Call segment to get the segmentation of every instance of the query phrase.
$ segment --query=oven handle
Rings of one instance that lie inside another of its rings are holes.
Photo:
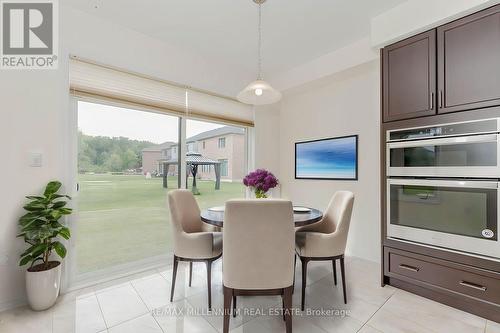
[[[391,185],[414,185],[444,187],[471,188],[494,189],[499,189],[499,182],[493,181],[474,181],[444,180],[418,179],[403,179],[391,178],[387,180],[388,187]]]
[[[387,149],[400,148],[412,147],[433,146],[438,146],[458,144],[475,143],[498,142],[498,134],[484,134],[486,135],[465,136],[445,138],[427,139],[417,140],[413,141],[395,142],[387,142]]]

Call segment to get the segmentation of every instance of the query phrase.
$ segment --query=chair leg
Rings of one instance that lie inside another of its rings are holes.
[[[211,268],[212,262],[211,260],[207,260],[206,262],[207,270],[207,277],[208,295],[208,310],[211,311]]]
[[[284,291],[283,289],[282,302],[282,308],[283,316],[283,320],[286,321],[286,317],[285,314],[286,310],[285,308]]]
[[[334,285],[337,285],[337,278],[336,263],[336,259],[333,259],[332,262],[333,271]]]
[[[192,276],[193,262],[190,262],[189,265],[189,287],[191,287],[192,283]]]
[[[232,303],[233,313],[233,317],[236,317],[236,296],[233,295],[232,298]]]
[[[302,293],[301,306],[301,310],[304,311],[305,305],[305,292],[307,276],[307,270],[308,258],[304,257],[300,257],[302,264]]]
[[[340,259],[341,272],[342,280],[343,293],[344,299],[344,303],[347,304],[346,287],[345,270],[344,256],[343,255]]]
[[[173,300],[175,285],[177,272],[178,264],[178,260],[177,256],[174,255],[173,269],[171,287],[171,293],[170,302],[174,301]]]
[[[292,333],[292,295],[293,287],[289,287],[284,289],[284,306],[285,312],[284,310],[285,317],[286,333]]]
[[[294,257],[294,270],[293,283],[292,288],[293,286],[292,295],[294,292],[295,280],[296,270],[297,254],[295,254]]]
[[[223,288],[224,298],[224,302],[223,308],[224,306],[223,319],[223,333],[229,333],[230,314],[231,308],[231,302],[233,291],[233,290],[224,286]]]

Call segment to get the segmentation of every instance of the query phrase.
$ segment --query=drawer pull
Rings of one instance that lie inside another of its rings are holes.
[[[417,272],[421,269],[420,268],[411,266],[404,264],[400,264],[399,266],[400,268],[408,270],[413,272]]]
[[[477,290],[479,290],[484,292],[488,289],[484,286],[478,285],[479,284],[472,283],[465,281],[460,281],[459,284],[463,286]]]

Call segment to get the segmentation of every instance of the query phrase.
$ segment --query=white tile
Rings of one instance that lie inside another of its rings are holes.
[[[382,332],[368,325],[364,325],[358,332],[359,333],[382,333]]]
[[[58,303],[54,306],[53,311],[53,333],[75,333],[76,329],[76,302],[75,300],[71,302]]]
[[[285,322],[280,314],[279,316],[264,316],[256,318],[235,329],[231,330],[231,333],[246,333],[255,332],[264,333],[285,332]],[[325,331],[320,328],[312,323],[308,318],[300,317],[292,317],[292,328],[294,333],[325,333]]]
[[[400,316],[388,311],[381,309],[368,321],[368,325],[384,333],[431,333],[432,331],[412,321],[407,318]],[[441,333],[437,331],[432,333]]]
[[[108,331],[110,333],[162,333],[162,330],[151,314],[147,314],[142,316],[123,323],[108,329]]]
[[[52,333],[52,311],[51,309],[44,311],[36,312],[31,310],[27,307],[22,307],[0,313],[0,332],[5,333],[33,332],[42,333]]]
[[[150,276],[139,279],[134,280],[130,281],[140,297],[150,310],[163,306],[169,303],[170,295],[170,284],[163,276],[158,273],[154,273],[156,274]]]
[[[78,299],[75,302],[75,329],[76,333],[94,333],[99,332],[106,329],[106,325],[96,296],[95,295],[84,298]],[[73,303],[64,303],[67,305],[71,305]]]
[[[192,306],[185,300],[181,301],[175,302],[161,308],[156,309],[152,312],[155,319],[162,328],[164,332],[189,333],[217,333],[217,331],[200,313],[196,313]]]
[[[107,327],[111,327],[128,320],[135,318],[148,312],[148,309],[130,283],[122,286],[97,293],[97,298],[99,302]]]
[[[58,303],[74,302],[76,299],[83,298],[94,295],[94,288],[92,287],[85,287],[87,288],[83,288],[75,290],[62,294],[58,297],[57,303],[60,304]]]
[[[498,323],[491,321],[487,321],[487,323],[485,333],[500,333],[500,323]]]
[[[311,322],[317,326],[321,328],[327,332],[333,332],[353,333],[358,332],[363,325],[363,322],[348,316],[341,317],[335,316],[330,317],[326,316],[318,316],[310,318]]]
[[[425,328],[442,333],[458,333],[462,332],[467,333],[483,333],[486,325],[486,320],[482,318],[413,294],[398,290],[384,305],[382,309],[398,315],[407,318]]]

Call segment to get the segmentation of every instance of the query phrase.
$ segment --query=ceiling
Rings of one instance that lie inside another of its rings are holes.
[[[238,67],[250,73],[256,72],[257,42],[257,24],[258,14],[257,5],[250,0],[74,0],[63,0],[66,4],[120,25],[127,27],[199,55]],[[370,18],[375,16],[405,1],[404,0],[268,0],[263,6],[263,66],[264,78],[283,72],[347,45],[368,35],[370,31]]]

